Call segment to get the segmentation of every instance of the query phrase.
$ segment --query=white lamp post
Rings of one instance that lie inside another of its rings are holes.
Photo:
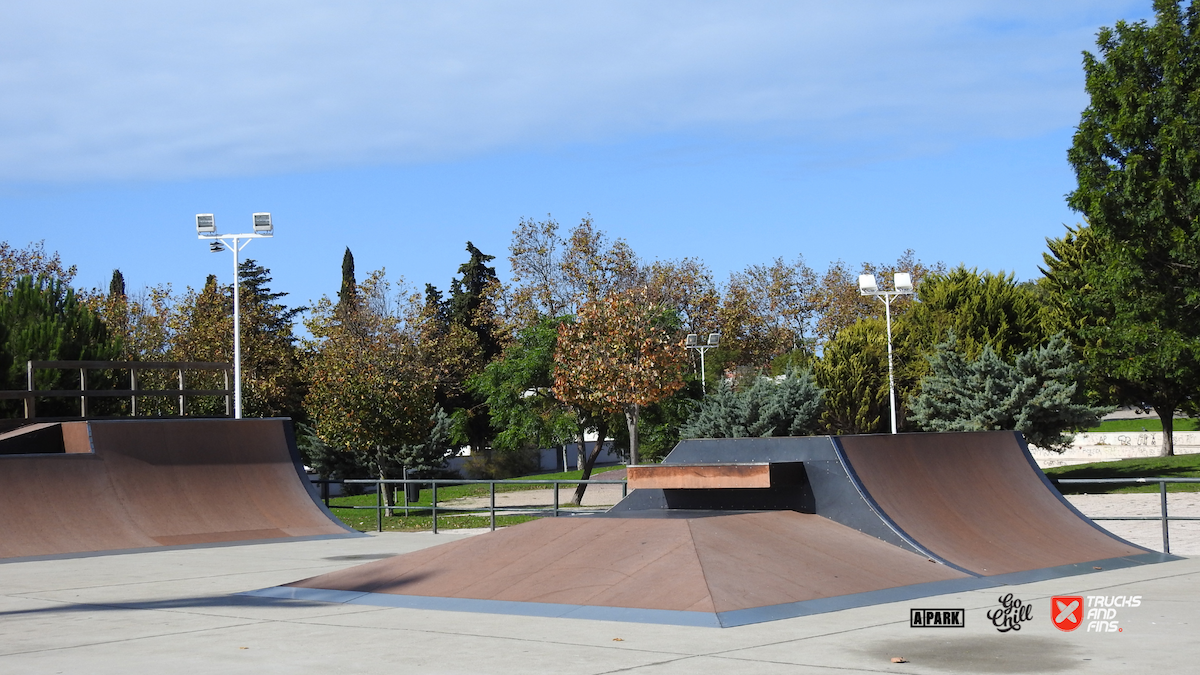
[[[711,333],[707,335],[707,342],[701,343],[699,334],[688,334],[686,338],[685,347],[699,351],[701,358],[702,389],[706,390],[705,373],[705,352],[719,346],[720,337],[720,333]]]
[[[870,295],[880,298],[885,304],[886,323],[888,347],[889,383],[891,418],[891,434],[897,434],[896,398],[894,382],[890,309],[891,302],[896,298],[903,295],[914,295],[910,273],[894,273],[894,290],[890,291],[880,290],[873,274],[860,275],[858,282],[861,295]]]
[[[239,253],[252,239],[273,237],[273,226],[270,213],[254,213],[252,216],[253,232],[246,234],[219,234],[216,229],[214,214],[196,214],[196,225],[198,239],[210,241],[210,252],[220,252],[227,247],[233,252],[234,274],[233,278],[234,320],[234,419],[242,419],[241,357],[240,342]]]

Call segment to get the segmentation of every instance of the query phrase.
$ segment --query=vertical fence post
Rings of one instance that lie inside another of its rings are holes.
[[[87,399],[87,394],[85,393],[87,389],[87,369],[84,367],[80,367],[79,371],[80,377],[80,411],[80,417],[86,418],[88,414]]]
[[[138,385],[137,378],[137,370],[136,366],[130,365],[130,379],[131,417],[137,417],[137,395],[136,393]]]
[[[35,391],[34,382],[34,372],[33,361],[27,362],[27,385],[29,394],[26,399],[26,418],[31,419],[36,417],[36,397],[31,393]]]
[[[1160,487],[1161,514],[1162,522],[1162,534],[1164,554],[1170,554],[1169,543],[1168,525],[1169,521],[1167,498],[1167,485],[1165,481],[1159,481]]]
[[[496,527],[496,514],[495,491],[495,480],[489,482],[490,492],[490,525],[491,531],[495,531]]]
[[[226,417],[232,417],[232,406],[229,379],[229,370],[222,370],[223,375],[225,395],[226,411]]]
[[[558,481],[554,481],[553,484],[554,495],[553,506],[553,516],[558,518],[559,512],[559,485]]]
[[[437,511],[437,503],[438,499],[437,492],[437,483],[436,480],[431,483],[432,487],[431,494],[432,516],[432,534],[438,534]]]
[[[382,523],[383,511],[382,507],[383,487],[382,482],[377,482],[377,502],[376,506],[377,528],[377,532],[383,532]]]
[[[177,372],[178,376],[178,387],[180,392],[178,398],[179,415],[182,417],[185,416],[185,397],[183,393],[184,389],[184,370],[180,367]]]

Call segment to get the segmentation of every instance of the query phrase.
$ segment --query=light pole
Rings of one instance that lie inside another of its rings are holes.
[[[883,301],[885,305],[888,352],[890,404],[891,414],[891,434],[897,434],[896,398],[894,382],[890,309],[891,302],[896,298],[903,295],[914,295],[910,273],[894,273],[894,290],[890,291],[879,290],[874,274],[860,274],[858,282],[861,295],[869,295],[877,297]]]
[[[214,214],[196,214],[196,225],[198,239],[210,241],[210,252],[221,252],[227,247],[233,252],[234,348],[234,419],[242,419],[241,355],[240,342],[239,253],[248,244],[251,239],[262,238],[269,238],[273,236],[273,226],[270,213],[252,213],[253,232],[245,234],[219,234],[216,229]]]
[[[699,351],[701,359],[702,388],[706,393],[705,370],[705,352],[719,346],[720,334],[715,332],[708,334],[706,343],[700,343],[700,335],[696,334],[688,334],[686,338],[685,347]]]

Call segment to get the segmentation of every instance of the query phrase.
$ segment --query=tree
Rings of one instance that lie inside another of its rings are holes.
[[[721,309],[721,329],[727,357],[723,360],[720,353],[714,360],[732,365],[747,365],[765,368],[773,359],[796,349],[811,348],[812,332],[818,308],[816,274],[799,256],[791,264],[778,257],[771,265],[751,265],[741,272],[734,272],[725,288]]]
[[[1099,55],[1084,53],[1085,87],[1090,97],[1067,155],[1079,185],[1067,198],[1069,206],[1087,216],[1089,233],[1053,242],[1047,261],[1047,286],[1065,297],[1058,306],[1086,319],[1070,335],[1092,369],[1104,379],[1104,391],[1113,403],[1150,403],[1163,421],[1165,455],[1173,454],[1173,413],[1196,410],[1194,395],[1200,382],[1200,188],[1200,101],[1195,94],[1200,87],[1200,11],[1192,2],[1184,10],[1175,0],[1155,0],[1155,24],[1118,22],[1114,28],[1101,28],[1097,41]]]
[[[502,358],[487,365],[483,372],[471,378],[469,385],[472,391],[485,399],[495,428],[500,430],[494,441],[495,447],[503,452],[533,448],[554,448],[561,451],[565,444],[573,440],[578,444],[582,481],[589,478],[607,435],[608,421],[602,410],[590,409],[559,400],[552,392],[554,360],[558,339],[558,327],[563,319],[544,319],[537,324],[524,329],[506,349]],[[599,438],[591,453],[586,453],[586,431],[596,429]],[[581,503],[587,484],[577,484],[574,503]]]
[[[270,271],[250,258],[239,264],[241,310],[243,399],[244,416],[253,417],[287,416],[297,418],[303,415],[304,381],[293,328],[294,320],[305,308],[287,308],[280,300],[288,294],[270,290]],[[178,361],[231,362],[233,358],[232,286],[220,286],[215,276],[210,275],[200,292],[189,289],[179,303],[171,322],[171,358]],[[224,415],[224,404],[221,400],[193,401],[193,414]],[[215,378],[202,388],[220,388]]]
[[[756,378],[751,386],[741,391],[736,390],[730,380],[723,381],[716,391],[699,402],[693,414],[681,428],[683,438],[730,438],[810,435],[818,426],[822,395],[810,371],[795,371],[779,378],[761,376]]]
[[[644,291],[628,290],[582,305],[575,320],[562,323],[558,329],[553,392],[560,400],[586,408],[595,408],[624,413],[629,434],[630,462],[638,462],[638,420],[641,407],[663,399],[684,386],[683,372],[686,362],[683,346],[678,334],[678,321],[671,311],[648,301]]]
[[[857,283],[857,277],[845,263],[839,260],[831,264],[826,273],[820,278],[816,294],[816,302],[819,314],[815,330],[819,342],[830,341],[842,330],[865,318],[884,318],[884,304],[874,297],[860,295]],[[905,251],[894,263],[862,263],[859,274],[873,274],[886,286],[895,272],[908,272],[915,287],[919,288],[926,275],[945,272],[943,264],[926,265],[916,258],[914,250]],[[891,311],[893,322],[903,316],[913,304],[909,297],[900,297],[893,302]]]
[[[1085,401],[1083,386],[1085,369],[1063,336],[1055,336],[1044,346],[1033,348],[1016,356],[1013,363],[1006,362],[990,344],[984,346],[975,359],[965,357],[952,338],[941,344],[930,358],[931,372],[922,380],[920,394],[911,401],[911,418],[922,429],[932,431],[1020,430],[1029,442],[1041,448],[1061,451],[1071,444],[1065,431],[1095,426],[1106,409],[1093,407]]]
[[[886,430],[888,408],[888,383],[886,334],[882,319],[867,318],[839,331],[835,338],[828,342],[814,368],[817,383],[824,392],[824,408],[821,419],[826,431],[835,434],[853,434],[876,433]],[[905,418],[898,410],[897,419]]]
[[[1045,330],[1042,306],[1034,289],[1016,282],[1013,274],[982,272],[961,266],[948,272],[929,274],[917,289],[917,301],[903,319],[904,343],[910,352],[921,355],[931,354],[953,334],[955,348],[968,357],[975,357],[988,345],[1003,358],[1009,359],[1045,342],[1049,337]]]
[[[419,298],[410,296],[401,303],[407,314],[401,314],[390,291],[391,286],[381,269],[367,278],[354,292],[356,300],[352,305],[342,297],[336,305],[325,296],[315,306],[305,323],[313,337],[305,343],[307,377],[310,384],[304,403],[319,439],[329,446],[355,454],[381,479],[393,478],[403,461],[405,447],[431,442],[430,430],[437,426],[432,379],[418,355],[415,336],[408,318],[419,312]],[[395,503],[390,489],[386,493],[388,509]]]
[[[79,300],[74,291],[59,279],[26,275],[18,278],[0,297],[0,375],[4,377],[3,389],[25,389],[27,384],[27,361],[32,360],[115,360],[121,351],[118,341],[110,337],[106,327],[98,314]],[[34,386],[38,389],[62,389],[63,370],[40,370],[35,373]],[[47,403],[41,409],[39,414],[74,414],[71,401],[61,399]],[[9,414],[16,414],[17,404],[5,402]]]
[[[4,240],[0,245],[0,291],[7,292],[13,288],[21,277],[29,276],[35,279],[44,278],[50,281],[58,281],[64,288],[69,287],[77,271],[74,265],[64,266],[57,252],[47,254],[43,241],[32,243],[21,249],[15,248]]]

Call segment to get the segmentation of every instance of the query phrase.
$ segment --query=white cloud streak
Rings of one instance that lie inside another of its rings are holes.
[[[713,135],[818,147],[844,144],[920,147],[996,136],[1023,137],[1074,124],[1084,102],[1079,52],[1092,46],[1096,31],[1148,3],[1059,0],[1055,2],[878,1],[810,2],[381,2],[75,2],[14,3],[0,11],[0,181],[79,181],[263,174],[362,165],[451,160],[499,150],[617,142],[655,134]]]

